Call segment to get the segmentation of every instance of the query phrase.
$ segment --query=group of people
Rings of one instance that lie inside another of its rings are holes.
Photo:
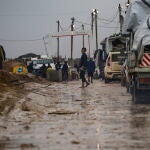
[[[88,61],[88,58],[86,52],[86,48],[82,48],[81,52],[82,54],[81,56],[79,65],[75,64],[74,66],[77,70],[77,71],[79,74],[80,78],[82,82],[82,86],[81,86],[82,88],[86,87],[91,83],[93,83],[93,75],[95,71],[95,63],[91,57]],[[62,79],[63,81],[67,81],[68,79],[68,75],[69,69],[67,61],[64,61],[64,63],[62,67],[61,66],[60,62],[58,60],[57,63],[56,62],[55,67],[57,71],[61,69],[62,73]],[[86,71],[88,75],[88,79],[86,79]]]
[[[93,76],[96,68],[94,60],[91,58],[89,58],[89,61],[86,53],[86,48],[82,48],[81,51],[82,55],[81,56],[79,65],[76,64],[74,67],[76,68],[82,82],[82,84],[81,88],[85,88],[86,87],[92,83],[93,83]],[[62,71],[62,80],[67,82],[68,78],[69,69],[67,61],[64,61],[64,63],[62,66],[58,60],[57,63],[56,62],[55,67],[57,71],[60,70]],[[47,67],[44,63],[40,69],[41,71],[41,76],[44,77],[46,77],[46,71],[49,67],[51,70],[52,66],[51,68],[50,63]],[[101,73],[104,72],[102,71],[104,67],[104,63],[101,62],[101,65],[99,67]],[[33,66],[33,64],[30,64],[28,67],[28,71],[31,72],[32,72]],[[103,59],[103,53],[100,53],[100,55]],[[100,74],[100,78],[103,78],[103,76],[104,75]],[[86,77],[86,72],[88,76],[88,78],[86,78]],[[101,60],[104,62],[102,58]]]
[[[63,65],[62,68],[61,67],[61,65],[59,61],[57,61],[57,64],[56,62],[55,67],[57,71],[61,69],[61,72],[62,70],[62,79],[63,81],[67,81],[68,79],[68,75],[69,69],[67,61],[65,60]]]
[[[46,78],[46,72],[48,69],[52,69],[52,67],[49,63],[47,66],[44,64],[42,64],[42,65],[38,71],[38,72],[35,73],[33,67],[33,62],[31,62],[27,67],[29,73],[32,73],[40,76],[44,78]]]

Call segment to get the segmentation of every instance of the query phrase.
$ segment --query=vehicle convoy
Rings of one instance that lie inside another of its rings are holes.
[[[125,62],[123,66],[124,73],[123,73],[122,77],[126,82],[126,86],[128,91],[131,93],[133,101],[136,103],[150,103],[150,16],[150,0],[136,0],[130,4],[127,10],[123,27],[123,33],[126,37],[126,45],[127,57]]]

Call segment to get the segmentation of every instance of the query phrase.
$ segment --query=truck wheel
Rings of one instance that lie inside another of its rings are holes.
[[[131,91],[132,97],[132,101],[136,104],[138,104],[140,100],[140,96],[139,95],[140,92],[136,87],[135,81],[132,86],[132,93]]]

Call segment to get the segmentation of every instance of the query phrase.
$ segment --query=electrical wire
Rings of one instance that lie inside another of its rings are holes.
[[[91,26],[91,24],[84,22],[78,21],[80,20],[75,20],[75,22],[85,25]],[[97,27],[102,28],[119,28],[117,27],[113,26],[115,27],[111,26],[104,26],[100,25]]]
[[[60,23],[59,26],[62,32],[63,30],[64,32],[64,30],[61,25]]]
[[[110,24],[110,23],[114,22],[114,21],[118,15],[119,14],[118,10],[113,17],[111,18],[113,19],[103,19],[98,17],[98,20],[103,21],[101,20],[106,21],[106,24]]]
[[[14,39],[16,40],[8,39],[6,39],[0,38],[0,41],[11,42],[29,42],[40,41],[44,39],[42,38],[35,39],[31,39],[27,40],[28,39],[20,40],[16,39],[18,40]]]

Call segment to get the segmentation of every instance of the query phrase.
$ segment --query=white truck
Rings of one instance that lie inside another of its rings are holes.
[[[123,33],[126,37],[126,46],[127,56],[124,67],[125,72],[124,76],[125,76],[127,90],[131,93],[134,103],[150,103],[150,0],[134,0],[129,6],[127,10],[123,27]]]

